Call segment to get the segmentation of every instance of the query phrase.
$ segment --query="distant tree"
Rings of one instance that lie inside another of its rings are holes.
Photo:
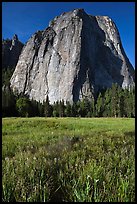
[[[85,113],[86,118],[87,117],[91,117],[91,110],[94,111],[90,108],[94,108],[92,107],[91,106],[91,98],[90,100],[87,98],[84,99]],[[93,102],[93,101],[92,100],[92,102]]]
[[[95,117],[96,112],[95,105],[95,99],[93,97],[90,104],[91,108],[90,109],[91,114],[90,115],[91,117]]]
[[[43,102],[44,109],[44,113],[45,117],[51,117],[52,115],[52,110],[53,112],[52,107],[50,104],[48,95],[47,94],[46,100],[47,101]]]
[[[117,117],[118,115],[118,107],[119,109],[118,104],[118,85],[116,84],[112,84],[111,95],[111,101],[112,113],[112,117]]]
[[[19,116],[23,117],[27,117],[30,116],[30,106],[31,108],[30,104],[30,100],[26,97],[19,97],[16,102],[16,107],[18,111],[19,115]]]
[[[44,105],[42,103],[38,102],[38,112],[40,117],[44,117]]]
[[[64,100],[61,100],[59,103],[59,117],[64,117],[65,116],[64,112],[65,114],[65,109]]]
[[[103,96],[104,106],[103,116],[106,117],[112,116],[111,115],[111,105],[110,107],[111,99],[111,93],[110,95],[111,92],[109,88],[107,89],[106,90]]]
[[[124,90],[125,100],[125,108],[126,116],[129,117],[135,117],[135,96],[134,89],[129,90],[127,89]]]
[[[59,102],[57,100],[55,103],[54,101],[53,108],[53,117],[59,117]]]
[[[10,84],[10,79],[14,71],[14,68],[7,67],[9,68],[3,68],[2,71],[2,87],[4,85],[9,86]]]
[[[16,98],[13,93],[9,86],[10,85],[3,85],[2,92],[2,117],[6,117],[6,116],[8,117],[13,116],[17,116],[16,105]]]
[[[9,75],[4,75],[8,77],[4,78],[2,90],[2,117],[19,116],[26,117],[33,116],[37,116],[44,117],[42,116],[51,117],[51,116],[58,117],[96,117],[94,116],[101,117],[135,117],[135,88],[130,89],[123,89],[116,84],[112,84],[111,88],[106,89],[106,91],[100,92],[96,98],[89,99],[83,98],[82,100],[72,104],[70,102],[66,102],[66,106],[64,103],[64,100],[55,102],[52,106],[50,103],[48,96],[47,96],[46,100],[43,104],[32,99],[32,101],[22,94],[18,95],[18,93],[13,93],[8,82]],[[7,82],[5,79],[7,78]]]
[[[69,101],[66,102],[65,111],[65,116],[67,117],[71,117],[72,115],[72,109],[71,105]]]
[[[91,115],[91,103],[88,98],[83,98],[81,102],[80,100],[79,107],[79,111],[78,111],[81,117],[90,117]]]
[[[132,117],[135,117],[135,88],[134,86],[131,90],[131,94],[132,106]]]
[[[96,115],[97,117],[101,117],[102,116],[103,108],[104,108],[103,105],[103,100],[102,95],[103,94],[99,93],[96,104]]]
[[[118,96],[118,108],[119,106],[118,113],[118,117],[124,117],[125,115],[124,106],[125,108],[125,100],[124,93],[123,89],[119,87]]]
[[[71,107],[72,108],[71,112],[72,110],[72,117],[78,117],[79,115],[78,111],[79,107],[79,102],[75,103],[74,101]]]
[[[32,99],[30,102],[31,106],[30,115],[33,116],[40,116],[39,112],[38,103],[37,101]]]

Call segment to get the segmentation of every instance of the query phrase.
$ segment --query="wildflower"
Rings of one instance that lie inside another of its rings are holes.
[[[91,178],[90,177],[90,175],[87,175],[87,179]]]
[[[9,161],[9,157],[5,157],[5,160],[8,161]]]
[[[57,162],[57,158],[54,158],[54,162]]]
[[[44,162],[47,162],[47,160],[44,156],[43,158]]]
[[[85,163],[84,159],[81,163],[82,163],[83,166]]]
[[[95,179],[96,184],[99,180],[100,179]]]

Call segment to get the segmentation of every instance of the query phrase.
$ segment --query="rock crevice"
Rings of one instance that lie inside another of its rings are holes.
[[[36,32],[28,41],[24,47],[12,77],[10,81],[12,90],[16,90],[20,93],[24,91],[29,97],[41,102],[45,101],[48,93],[50,102],[53,103],[60,100],[68,101],[72,102],[80,100],[84,97],[90,98],[94,97],[99,90],[103,88],[111,87],[112,83],[117,83],[124,88],[134,86],[134,70],[126,55],[122,46],[118,30],[114,22],[107,16],[94,16],[86,14],[83,9],[77,9],[62,14],[56,17],[49,23],[49,27],[42,31]]]

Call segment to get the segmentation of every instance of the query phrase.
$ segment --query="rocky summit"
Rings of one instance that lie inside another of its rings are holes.
[[[42,102],[46,100],[47,94],[52,105],[56,101],[63,100],[72,102],[80,100],[85,97],[91,98],[95,96],[98,91],[103,88],[111,87],[112,83],[118,83],[122,88],[134,86],[135,74],[134,70],[126,55],[122,46],[118,30],[114,22],[107,16],[95,16],[89,15],[82,9],[76,9],[69,12],[65,12],[53,19],[45,30],[35,32],[23,48],[18,62],[10,81],[12,90],[19,93],[23,93],[27,95],[32,99]]]
[[[19,57],[20,54],[23,46],[23,43],[18,40],[18,36],[15,34],[12,39],[7,39],[2,41],[2,67],[3,69],[10,68],[15,68],[15,67],[17,64]]]

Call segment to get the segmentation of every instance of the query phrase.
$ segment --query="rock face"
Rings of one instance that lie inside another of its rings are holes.
[[[2,43],[2,68],[4,69],[9,67],[10,68],[15,68],[15,67],[17,64],[17,62],[19,58],[19,56],[21,52],[23,46],[23,42],[22,44],[18,39],[18,37],[16,34],[14,35],[12,40],[6,39],[8,40],[3,40]]]
[[[117,83],[124,88],[127,87],[134,86],[134,70],[123,49],[118,31],[113,21],[107,16],[93,16],[86,14],[83,9],[75,9],[74,11],[68,12],[56,17],[49,23],[49,27],[42,31],[37,31],[28,41],[24,47],[21,54],[15,70],[10,81],[13,91],[26,94],[31,98],[41,102],[45,101],[48,94],[51,104],[58,100],[70,101],[71,102],[80,100],[84,97],[92,98],[97,92],[99,90],[106,87],[111,87],[112,83]]]

